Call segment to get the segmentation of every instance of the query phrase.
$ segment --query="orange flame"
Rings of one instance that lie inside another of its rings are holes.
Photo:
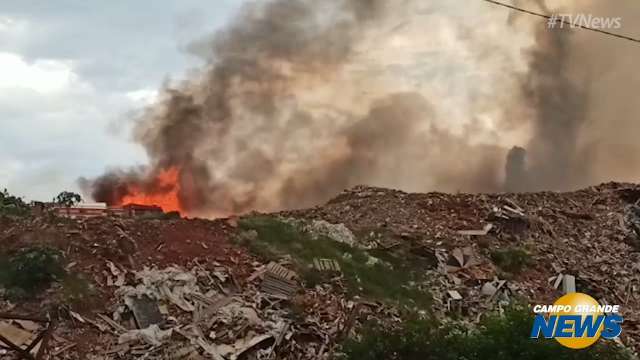
[[[162,208],[164,212],[177,211],[182,212],[182,210],[178,196],[180,188],[179,180],[179,170],[173,166],[172,168],[161,170],[157,177],[158,186],[164,190],[160,192],[145,193],[143,189],[132,184],[129,189],[130,194],[122,198],[121,204],[125,205],[129,204],[150,205],[156,205]]]

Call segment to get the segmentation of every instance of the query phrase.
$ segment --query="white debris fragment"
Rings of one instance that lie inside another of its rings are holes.
[[[116,277],[116,281],[111,284],[114,286],[120,287],[125,284],[125,280],[126,272],[119,269],[113,262],[109,261],[106,262],[106,263],[112,275]]]
[[[241,304],[237,302],[232,302],[225,306],[221,307],[218,311],[218,319],[223,322],[228,323],[233,323],[233,319],[243,318],[247,320],[251,325],[261,325],[262,321],[259,317],[255,309]]]
[[[458,301],[463,299],[462,295],[457,291],[455,290],[451,290],[447,291],[452,300]]]
[[[155,269],[150,269],[145,267],[142,271],[136,272],[134,277],[142,283],[135,287],[129,286],[122,287],[115,292],[120,296],[140,298],[144,295],[157,300],[167,300],[179,307],[185,311],[191,312],[195,310],[195,306],[185,298],[188,295],[196,294],[203,295],[197,283],[197,278],[195,271],[189,272],[177,267],[169,267],[162,270]]]
[[[487,296],[492,296],[499,290],[490,282],[488,282],[484,284],[481,290],[482,295]]]
[[[216,346],[216,351],[224,357],[229,359],[234,360],[238,359],[242,354],[251,349],[257,345],[269,339],[273,338],[273,335],[269,334],[263,334],[265,335],[248,336],[244,338],[239,339],[232,345],[228,345],[224,344]]]
[[[119,336],[118,343],[121,344],[132,342],[144,342],[151,345],[156,346],[163,345],[161,344],[171,337],[173,333],[173,329],[163,330],[160,329],[159,326],[154,324],[144,329],[139,329],[131,330]]]
[[[358,245],[357,244],[354,234],[343,224],[333,224],[323,220],[314,220],[304,226],[304,230],[309,232],[314,238],[325,236],[330,238],[338,242],[344,243],[354,247]]]
[[[567,275],[565,274],[562,280],[562,286],[563,292],[564,294],[575,293],[576,291],[576,286],[575,277],[571,275]]]
[[[475,230],[460,230],[456,232],[461,235],[474,236],[484,236],[488,234],[493,227],[493,224],[489,223],[484,226],[483,229]]]

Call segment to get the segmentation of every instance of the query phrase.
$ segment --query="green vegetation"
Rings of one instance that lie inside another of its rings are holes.
[[[360,339],[349,339],[343,345],[343,359],[348,360],[510,360],[516,359],[523,360],[627,360],[634,359],[630,353],[612,343],[601,340],[595,345],[585,350],[575,350],[564,348],[554,339],[530,339],[529,334],[534,317],[526,308],[514,307],[501,316],[493,316],[486,318],[477,330],[466,332],[461,327],[444,326],[434,321],[413,318],[405,322],[398,328],[391,330],[377,324],[366,327]]]
[[[65,304],[69,304],[78,307],[82,307],[88,305],[96,292],[93,286],[82,274],[74,273],[68,273],[61,279],[62,293],[62,298]]]
[[[531,256],[526,250],[516,247],[510,247],[510,248],[495,250],[491,252],[491,257],[494,263],[503,271],[513,274],[517,274],[519,273],[530,265],[532,261]]]
[[[61,206],[67,207],[71,207],[81,202],[83,198],[79,194],[67,191],[64,191],[59,194],[53,199],[53,202]]]
[[[324,277],[312,268],[314,258],[333,259],[339,264],[343,274],[348,293],[353,296],[358,295],[376,300],[389,301],[406,305],[427,308],[431,302],[431,296],[418,286],[422,280],[421,276],[425,269],[415,267],[415,263],[405,258],[401,259],[385,253],[381,253],[374,257],[368,252],[325,237],[315,238],[297,226],[273,217],[263,216],[257,216],[243,219],[239,222],[242,233],[237,240],[253,252],[267,260],[275,260],[289,255],[308,286],[312,286],[322,281]]]
[[[82,305],[94,295],[95,291],[90,282],[84,278],[82,274],[76,272],[68,273],[64,267],[64,259],[60,251],[46,247],[28,247],[13,253],[0,255],[0,288],[3,288],[6,298],[14,300],[20,300],[32,297],[47,289],[54,283],[60,283],[60,298],[64,303],[74,305]]]
[[[0,194],[0,215],[23,216],[29,215],[30,209],[28,205],[24,202],[22,198],[14,196],[8,193],[7,189],[4,189]]]
[[[32,295],[47,288],[53,282],[61,279],[66,274],[62,262],[63,258],[61,253],[54,249],[42,247],[34,247],[22,249],[13,255],[0,257],[0,285],[5,288],[9,297],[20,297]]]

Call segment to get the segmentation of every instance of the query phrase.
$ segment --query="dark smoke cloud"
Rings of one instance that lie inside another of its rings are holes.
[[[593,69],[602,69],[600,50],[609,48],[611,39],[599,39],[592,48],[584,41],[598,35],[566,31],[548,31],[543,22],[532,23],[534,44],[523,55],[526,71],[519,72],[503,64],[511,64],[507,55],[492,56],[500,47],[474,36],[475,30],[456,21],[443,31],[460,28],[459,37],[476,56],[480,72],[499,69],[486,97],[473,96],[467,122],[458,126],[442,115],[441,104],[450,99],[430,97],[414,89],[399,90],[383,82],[346,75],[345,69],[356,69],[355,73],[368,74],[361,60],[364,43],[377,43],[376,34],[407,31],[411,26],[410,1],[356,0],[311,1],[307,0],[277,0],[247,4],[230,26],[212,38],[195,43],[190,50],[208,59],[208,67],[196,78],[164,90],[157,104],[151,107],[136,126],[135,139],[146,148],[151,163],[147,169],[115,170],[84,184],[95,200],[116,203],[132,184],[152,192],[167,191],[156,186],[155,176],[164,169],[179,168],[180,200],[188,214],[212,216],[254,210],[268,210],[310,206],[329,199],[343,189],[362,183],[417,191],[499,191],[564,190],[611,178],[607,173],[613,169],[625,176],[636,172],[621,169],[627,160],[612,161],[606,150],[616,131],[603,126],[603,109],[617,103],[594,103],[593,96],[604,92],[596,87]],[[504,31],[512,31],[531,19],[503,17]],[[488,122],[472,111],[504,109],[503,115]],[[604,84],[610,86],[631,63],[609,75]],[[638,83],[635,75],[625,78],[626,87]],[[618,153],[638,147],[635,143],[618,148]],[[620,122],[634,129],[628,113]],[[526,137],[512,135],[517,130],[526,133]],[[487,8],[497,13],[503,14],[504,9]],[[469,87],[487,85],[468,82]],[[610,160],[605,167],[598,159]],[[538,1],[540,8],[546,9],[546,3]]]
[[[153,169],[145,167],[136,167],[128,170],[116,169],[108,172],[104,175],[96,179],[90,180],[82,177],[78,181],[80,187],[86,193],[90,194],[94,200],[111,204],[120,204],[121,199],[132,194],[132,188],[136,188],[152,194],[163,194],[172,190],[172,187],[168,186],[159,181],[157,177],[158,173]]]
[[[583,30],[566,28],[550,30],[538,25],[535,46],[527,52],[529,68],[527,73],[521,78],[521,96],[513,106],[526,109],[526,113],[531,114],[531,137],[525,149],[514,149],[509,154],[506,171],[506,189],[513,191],[568,190],[612,180],[638,181],[637,157],[629,154],[637,153],[640,148],[629,136],[640,128],[634,117],[638,110],[636,106],[631,106],[630,90],[640,84],[640,78],[630,65],[628,56],[640,56],[640,47],[611,37]],[[623,27],[617,31],[629,34],[640,33],[640,28],[631,20],[640,18],[640,10],[631,2],[608,2],[583,1],[566,3],[564,13],[583,14],[597,16],[622,17]],[[621,105],[628,107],[625,113],[619,111]]]
[[[580,168],[582,165],[579,160],[581,156],[578,141],[582,126],[586,120],[588,101],[588,86],[580,86],[570,79],[569,74],[570,47],[571,31],[558,29],[551,31],[542,27],[537,34],[535,48],[529,52],[529,71],[522,80],[522,95],[524,103],[534,115],[532,126],[532,137],[528,144],[529,166],[525,169],[523,163],[525,159],[524,149],[516,148],[510,152],[507,161],[507,169],[506,186],[511,190],[540,190],[544,189],[561,190],[571,188],[584,174]],[[531,176],[535,176],[535,181],[524,181]]]
[[[505,173],[506,173],[505,184],[505,190],[508,192],[520,192],[525,191],[529,188],[529,184],[526,161],[526,149],[516,146],[514,146],[507,155]]]
[[[301,85],[311,86],[330,77],[347,62],[354,51],[354,45],[370,24],[385,14],[385,0],[341,0],[328,2],[276,0],[265,4],[250,3],[227,29],[217,34],[210,46],[210,68],[204,75],[204,80],[197,80],[165,91],[160,103],[149,111],[136,128],[136,139],[146,148],[154,169],[180,168],[180,199],[185,210],[198,212],[214,209],[223,212],[236,212],[255,207],[279,206],[278,201],[264,200],[285,191],[268,183],[273,179],[295,176],[296,164],[290,169],[283,169],[292,155],[286,145],[299,132],[314,131],[304,125],[315,117],[298,106],[295,93]],[[147,176],[134,171],[109,173],[88,185],[95,200],[109,201],[123,193],[124,184]]]

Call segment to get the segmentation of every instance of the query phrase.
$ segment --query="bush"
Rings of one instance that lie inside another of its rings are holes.
[[[519,273],[531,264],[531,256],[525,249],[515,247],[505,249],[495,250],[491,252],[491,257],[494,263],[502,270],[509,273],[515,274]]]
[[[635,358],[626,350],[610,342],[599,341],[596,345],[584,350],[574,350],[565,348],[553,339],[530,339],[529,335],[533,321],[533,315],[527,310],[521,307],[514,307],[506,312],[504,316],[491,316],[484,320],[476,331],[464,332],[461,327],[444,326],[434,321],[412,318],[403,323],[400,327],[390,330],[376,324],[366,328],[359,340],[347,340],[343,345],[343,359],[350,360],[510,360],[518,359],[523,360],[630,360]]]
[[[62,295],[62,299],[65,304],[72,305],[76,307],[84,307],[91,305],[91,301],[96,293],[96,290],[83,274],[79,273],[69,273],[61,279]]]
[[[30,210],[29,206],[24,202],[22,198],[14,196],[8,193],[7,189],[4,189],[0,194],[0,215],[25,216],[29,214]]]
[[[7,291],[10,296],[19,297],[31,295],[46,288],[54,281],[62,279],[65,275],[65,271],[62,262],[62,254],[57,250],[43,247],[24,248],[11,256],[0,260],[0,283]]]

